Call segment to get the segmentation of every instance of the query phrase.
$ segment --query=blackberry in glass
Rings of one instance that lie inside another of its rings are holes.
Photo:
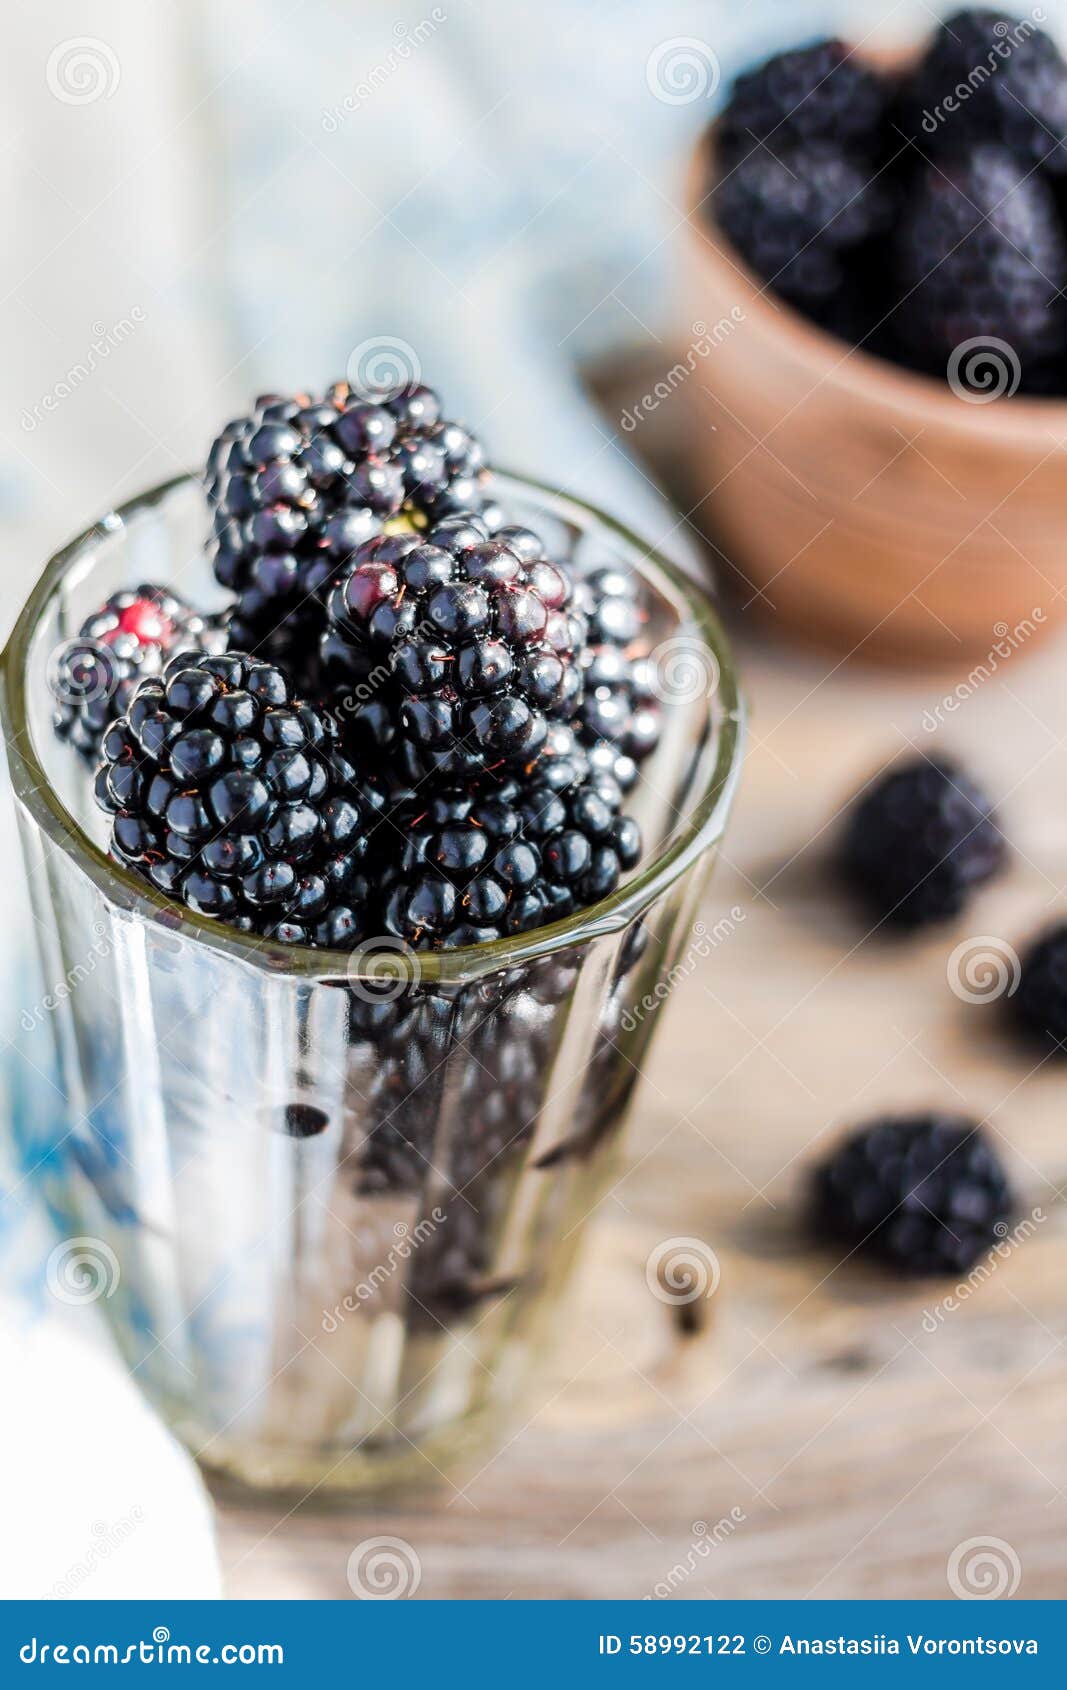
[[[572,579],[565,565],[550,561],[539,538],[526,528],[506,527],[489,539],[484,524],[465,517],[437,524],[424,535],[384,534],[360,546],[335,576],[327,599],[328,650],[336,667],[348,659],[355,677],[376,670],[381,681],[374,695],[376,712],[385,716],[401,773],[410,781],[467,779],[505,768],[531,767],[542,751],[551,721],[571,718],[581,697],[580,655],[586,640],[585,620],[576,604]]]
[[[283,672],[242,653],[208,656],[183,652],[172,658],[160,676],[141,682],[125,714],[107,729],[96,784],[97,801],[112,816],[110,850],[115,859],[200,915],[289,943],[344,948],[358,942],[366,928],[369,888],[364,871],[378,814],[340,753],[338,730],[330,717],[293,698]]]

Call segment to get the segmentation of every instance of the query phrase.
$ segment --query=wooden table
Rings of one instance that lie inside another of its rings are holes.
[[[744,916],[678,991],[663,1024],[630,1130],[628,1168],[593,1224],[566,1322],[503,1449],[415,1507],[292,1514],[223,1505],[220,1528],[230,1596],[347,1597],[346,1564],[353,1545],[380,1533],[406,1539],[422,1562],[421,1598],[639,1597],[662,1587],[676,1597],[946,1597],[950,1555],[968,1538],[1002,1539],[1018,1559],[1020,1597],[1067,1595],[1067,1225],[1067,1070],[1022,1056],[1000,1033],[997,1006],[964,1004],[947,985],[948,956],[962,939],[987,935],[1016,945],[1053,912],[1067,913],[1067,674],[1063,643],[1012,655],[931,733],[922,716],[960,677],[901,678],[778,645],[742,625],[738,640],[752,708],[751,755],[733,826],[704,911],[708,929],[736,904]],[[878,1111],[932,1105],[988,1114],[1027,1210],[1041,1211],[1030,1235],[957,1310],[938,1316],[934,1307],[950,1286],[905,1286],[811,1248],[798,1223],[799,1197],[811,1158],[844,1125]],[[912,743],[926,753],[957,751],[1000,799],[1015,862],[954,929],[906,944],[868,939],[826,874],[825,857],[840,807],[876,764]],[[685,1337],[644,1283],[649,1250],[677,1234],[712,1244],[722,1269],[704,1329]]]

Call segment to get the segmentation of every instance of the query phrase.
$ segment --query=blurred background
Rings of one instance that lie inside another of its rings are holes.
[[[317,0],[11,0],[0,67],[0,190],[7,215],[0,290],[0,635],[53,548],[126,496],[201,463],[212,435],[258,391],[321,386],[385,347],[438,388],[498,461],[582,494],[710,574],[710,557],[600,393],[639,393],[638,368],[667,369],[690,333],[679,298],[686,166],[735,71],[808,34],[907,41],[945,9],[907,0],[847,3],[451,0],[393,5]],[[602,1218],[573,1318],[521,1435],[458,1494],[373,1525],[411,1538],[422,1554],[423,1595],[639,1595],[655,1588],[714,1521],[732,1521],[672,1595],[943,1595],[946,1555],[972,1534],[1009,1539],[1023,1562],[1022,1595],[1052,1595],[1063,1582],[1063,1309],[1048,1289],[1054,1226],[1028,1247],[1027,1290],[1006,1271],[973,1320],[961,1319],[927,1357],[920,1305],[799,1260],[785,1219],[798,1170],[815,1141],[865,1110],[942,1102],[1016,1114],[1018,1167],[1031,1200],[1055,1204],[1063,1178],[1061,1082],[1042,1074],[1020,1110],[1021,1074],[995,1045],[969,1048],[943,970],[953,938],[876,956],[827,897],[817,869],[833,817],[875,764],[915,741],[953,678],[875,674],[767,636],[734,619],[755,716],[750,763],[734,832],[711,898],[712,920],[732,911],[729,942],[686,991],[634,1131],[633,1170]],[[181,1595],[221,1589],[212,1525],[197,1481],[113,1369],[48,1344],[39,1306],[9,1341],[23,1387],[5,1438],[18,1511],[32,1516],[46,1460],[61,1502],[44,1541],[6,1534],[18,1548],[20,1593]],[[976,918],[989,932],[1017,931],[1057,904],[1065,825],[1046,800],[1064,769],[1062,662],[1054,642],[976,689],[950,735],[1012,806],[1020,870]],[[235,1509],[222,1512],[222,1556],[231,1595],[349,1595],[344,1561],[361,1527],[264,1520]],[[724,1312],[702,1350],[678,1356],[658,1306],[637,1309],[627,1290],[652,1244],[670,1232],[714,1238],[723,1263]],[[33,1216],[32,1181],[5,1180],[5,1291],[18,1311],[46,1246]],[[46,1413],[76,1379],[91,1380],[77,1431]],[[666,407],[654,457],[685,449]],[[1050,26],[1067,23],[1066,0],[1045,0]],[[665,46],[685,66],[680,82],[663,73]],[[33,1076],[8,1073],[16,1108]],[[84,1585],[87,1545],[107,1539]],[[14,851],[5,805],[0,852]]]

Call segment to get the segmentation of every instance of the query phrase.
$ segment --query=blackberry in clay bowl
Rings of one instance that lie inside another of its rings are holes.
[[[695,508],[746,606],[853,660],[963,667],[987,657],[999,630],[1015,630],[1041,606],[1040,630],[1049,632],[1067,613],[1067,566],[1060,517],[1067,452],[1067,60],[1042,14],[965,7],[897,49],[876,39],[799,41],[756,65],[723,65],[722,108],[694,148],[689,170],[685,324],[692,325],[673,417],[685,453],[684,484],[707,498]]]

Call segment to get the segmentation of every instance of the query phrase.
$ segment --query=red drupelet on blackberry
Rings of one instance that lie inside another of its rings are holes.
[[[459,424],[442,418],[439,397],[422,385],[374,400],[357,394],[345,383],[334,383],[320,401],[305,395],[260,397],[251,415],[228,424],[212,447],[206,475],[207,494],[214,511],[214,567],[218,580],[238,595],[230,644],[285,662],[304,684],[299,660],[313,661],[323,619],[319,593],[335,567],[388,523],[404,515],[416,528],[455,512],[481,508],[485,458],[481,445]]]
[[[429,776],[464,781],[497,769],[530,767],[544,748],[550,723],[571,718],[581,695],[580,655],[586,636],[585,619],[577,608],[571,579],[563,565],[548,561],[539,537],[523,527],[503,527],[491,539],[478,519],[455,516],[426,533],[384,535],[361,546],[335,576],[327,602],[329,630],[324,646],[336,670],[347,661],[356,677],[377,671],[379,682],[370,699],[376,713],[383,713],[401,775],[415,783]]]
[[[160,677],[141,682],[125,714],[107,729],[96,784],[97,801],[112,815],[111,852],[117,860],[199,914],[289,943],[348,948],[364,936],[369,887],[364,874],[377,815],[372,791],[357,786],[354,772],[340,754],[337,726],[327,715],[295,699],[281,670],[241,653],[205,657],[187,652],[173,656]]]
[[[168,654],[178,647],[223,650],[227,638],[224,618],[203,616],[164,587],[145,583],[113,594],[102,607],[82,623],[78,636],[66,642],[54,655],[50,679],[55,701],[53,724],[57,737],[70,742],[87,761],[95,764],[99,757],[101,740],[109,723],[124,712],[140,680],[159,672]]]

